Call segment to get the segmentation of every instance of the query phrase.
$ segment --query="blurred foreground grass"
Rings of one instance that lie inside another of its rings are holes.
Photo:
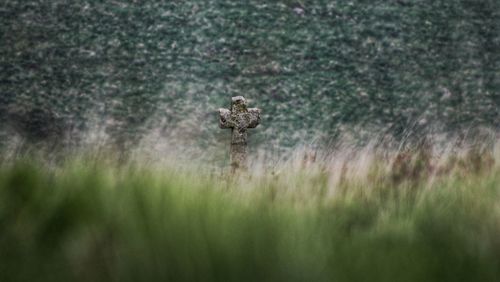
[[[430,172],[415,159],[395,158],[392,165],[366,157],[351,161],[357,166],[313,164],[284,165],[279,172],[243,175],[239,177],[218,176],[208,173],[170,167],[134,164],[118,165],[114,163],[77,158],[56,166],[49,166],[43,162],[26,159],[3,165],[0,169],[0,281],[371,281],[500,281],[500,168],[490,161],[487,168],[466,166],[463,161],[443,172]]]

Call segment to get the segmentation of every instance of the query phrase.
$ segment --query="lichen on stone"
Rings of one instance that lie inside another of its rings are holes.
[[[247,108],[247,103],[244,97],[240,96],[232,97],[231,110],[219,108],[219,124],[220,128],[231,128],[232,132],[231,147],[230,152],[232,172],[234,172],[239,169],[245,169],[247,166],[246,162],[247,158],[247,129],[257,127],[260,123],[260,116],[261,110],[257,108]]]

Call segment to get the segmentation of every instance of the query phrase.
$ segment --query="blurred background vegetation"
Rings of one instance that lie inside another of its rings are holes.
[[[255,146],[286,147],[313,141],[329,142],[346,133],[362,136],[365,131],[400,138],[417,133],[438,132],[452,134],[479,127],[498,128],[500,117],[500,2],[495,0],[383,0],[237,1],[229,0],[189,1],[2,0],[0,7],[0,140],[6,141],[13,130],[30,142],[70,140],[77,144],[93,127],[103,130],[120,149],[136,143],[153,129],[164,138],[178,138],[208,148],[229,137],[217,128],[216,108],[229,106],[230,96],[243,95],[251,100],[251,105],[263,108],[263,123],[251,138]]]
[[[258,162],[246,176],[233,178],[194,157],[182,168],[182,146],[216,152],[216,164],[226,161],[229,132],[218,129],[217,108],[230,106],[230,96],[244,95],[252,105],[263,109],[262,125],[251,131],[252,148],[274,151],[310,143],[329,144],[348,135],[353,143],[376,137],[400,141],[435,134],[485,140],[478,132],[498,132],[500,125],[500,2],[496,0],[363,0],[257,1],[216,0],[198,1],[1,0],[0,13],[0,281],[333,281],[500,281],[499,148],[483,151],[480,143],[476,149],[433,154],[431,146],[410,153],[365,147],[365,151],[353,149],[331,156],[296,150],[294,162]],[[103,140],[121,151],[144,146],[173,153],[156,167],[140,151],[126,162],[111,149],[55,159],[50,153],[37,160],[35,152],[43,146],[56,151],[85,145],[91,140]],[[9,149],[12,142],[25,144],[29,154],[19,154]]]

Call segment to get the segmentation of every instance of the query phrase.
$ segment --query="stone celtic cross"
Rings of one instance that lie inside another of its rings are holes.
[[[231,147],[230,157],[232,170],[233,173],[239,169],[246,169],[247,149],[247,129],[257,127],[260,123],[260,116],[261,110],[257,108],[247,108],[247,103],[244,97],[240,96],[232,97],[231,109],[219,109],[220,121],[220,128],[231,128],[232,132]]]

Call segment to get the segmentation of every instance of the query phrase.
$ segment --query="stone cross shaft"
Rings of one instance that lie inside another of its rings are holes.
[[[244,97],[240,96],[236,97],[232,97],[231,109],[219,109],[220,121],[220,128],[231,128],[232,132],[231,146],[231,150],[230,154],[232,171],[234,172],[239,169],[246,169],[247,149],[247,129],[257,127],[260,123],[260,116],[261,110],[257,108],[247,108],[247,103]]]

